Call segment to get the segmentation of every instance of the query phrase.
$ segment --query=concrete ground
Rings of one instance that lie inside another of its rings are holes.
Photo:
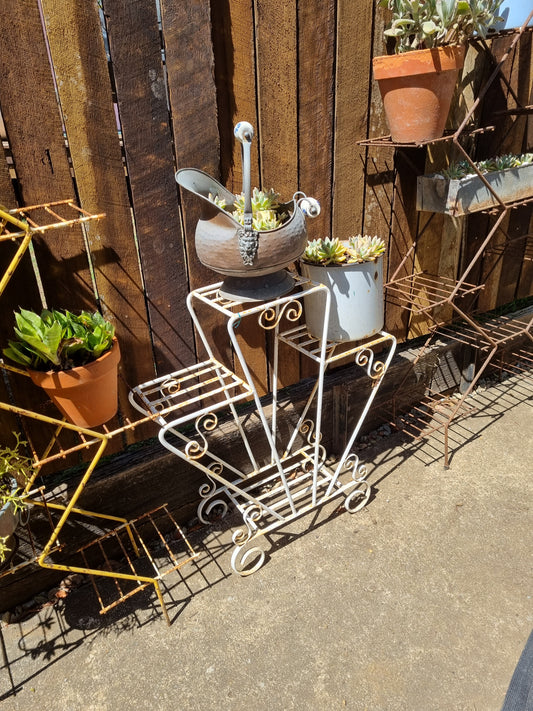
[[[227,522],[191,534],[200,558],[168,578],[165,595],[173,625],[167,627],[151,592],[139,594],[103,617],[99,616],[90,584],[83,584],[54,606],[28,613],[26,621],[4,624],[1,634],[4,661],[0,677],[2,710],[105,711],[170,709],[178,711],[305,710],[500,711],[512,673],[533,626],[533,543],[532,488],[533,420],[531,413],[532,381],[514,380],[478,392],[475,397],[482,410],[453,426],[451,469],[443,470],[442,447],[436,437],[412,445],[396,434],[379,440],[361,452],[371,469],[374,496],[364,510],[351,515],[334,504],[307,516],[264,541],[270,555],[262,568],[247,579],[230,573],[231,531]]]

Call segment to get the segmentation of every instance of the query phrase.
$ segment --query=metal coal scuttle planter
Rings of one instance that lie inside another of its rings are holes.
[[[180,186],[195,195],[201,201],[201,214],[195,231],[195,243],[197,255],[202,264],[225,277],[219,292],[222,296],[240,301],[261,301],[273,299],[290,291],[295,281],[286,268],[303,254],[307,243],[306,217],[316,217],[320,212],[319,202],[301,192],[296,192],[291,201],[280,205],[278,211],[287,213],[288,217],[278,228],[258,232],[253,227],[251,188],[251,144],[254,134],[253,127],[248,122],[238,122],[233,132],[242,145],[244,212],[243,225],[233,215],[236,197],[217,181],[201,170],[189,168],[177,170],[176,180]],[[225,202],[225,209],[214,203],[213,195]]]

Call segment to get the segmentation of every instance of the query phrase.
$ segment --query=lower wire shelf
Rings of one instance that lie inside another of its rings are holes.
[[[134,595],[162,580],[166,575],[177,570],[198,557],[192,546],[168,509],[166,504],[110,531],[79,549],[78,553],[89,577],[100,605],[102,615]],[[164,605],[163,610],[167,617]]]
[[[398,412],[393,409],[389,410],[390,424],[396,429],[402,432],[415,441],[429,436],[447,427],[450,423],[452,418],[456,420],[476,412],[476,408],[468,406],[463,400],[460,394],[445,395],[441,394],[426,394],[426,396],[407,410]]]

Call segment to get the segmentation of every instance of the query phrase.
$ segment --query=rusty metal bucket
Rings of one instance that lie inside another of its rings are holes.
[[[319,214],[320,208],[317,201],[300,192],[295,193],[292,200],[280,206],[281,210],[289,214],[289,218],[277,229],[266,231],[255,231],[252,226],[252,214],[250,172],[250,148],[253,132],[251,125],[241,121],[235,128],[235,135],[242,142],[244,210],[244,225],[240,224],[230,213],[236,197],[217,181],[201,170],[188,168],[176,171],[176,180],[180,186],[197,197],[201,204],[201,212],[195,234],[195,247],[200,262],[214,271],[225,276],[220,292],[223,296],[241,301],[261,301],[274,298],[290,291],[293,285],[293,277],[284,269],[301,256],[306,247],[307,239],[305,216],[313,217]],[[221,208],[208,197],[215,194],[226,202],[226,209]]]

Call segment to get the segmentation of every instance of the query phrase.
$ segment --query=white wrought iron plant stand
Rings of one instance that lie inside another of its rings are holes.
[[[131,404],[143,413],[159,414],[156,420],[160,427],[159,438],[164,447],[203,472],[209,481],[200,488],[199,520],[207,524],[214,509],[224,515],[231,504],[241,513],[244,524],[233,533],[234,550],[231,559],[232,571],[246,576],[259,569],[265,561],[265,552],[256,545],[257,539],[340,496],[344,496],[344,507],[352,513],[364,507],[370,498],[371,486],[367,480],[367,469],[352,448],[392,359],[397,339],[384,331],[363,343],[337,344],[326,340],[330,306],[330,293],[326,287],[297,277],[293,292],[264,303],[243,303],[221,296],[219,283],[192,291],[188,297],[187,306],[208,356],[203,362],[137,386],[130,393]],[[327,456],[321,438],[324,374],[329,365],[350,355],[372,381],[370,393],[340,458],[332,465],[326,463]],[[277,420],[279,352],[279,343],[287,344],[318,364],[318,377],[285,447],[281,446]],[[242,320],[255,317],[262,329],[273,331],[272,403],[270,418],[266,413],[237,338],[237,331]],[[229,340],[242,370],[242,378],[217,360],[198,316],[197,307],[201,302],[226,316]],[[242,470],[209,449],[208,435],[219,426],[223,411],[234,421],[246,452],[247,465]],[[236,405],[252,398],[268,444],[270,460],[265,464],[259,464]],[[304,295],[320,291],[326,301],[322,339],[308,336],[305,324],[301,323]],[[387,348],[384,359],[377,360],[375,348]],[[314,419],[308,416],[314,401]]]

